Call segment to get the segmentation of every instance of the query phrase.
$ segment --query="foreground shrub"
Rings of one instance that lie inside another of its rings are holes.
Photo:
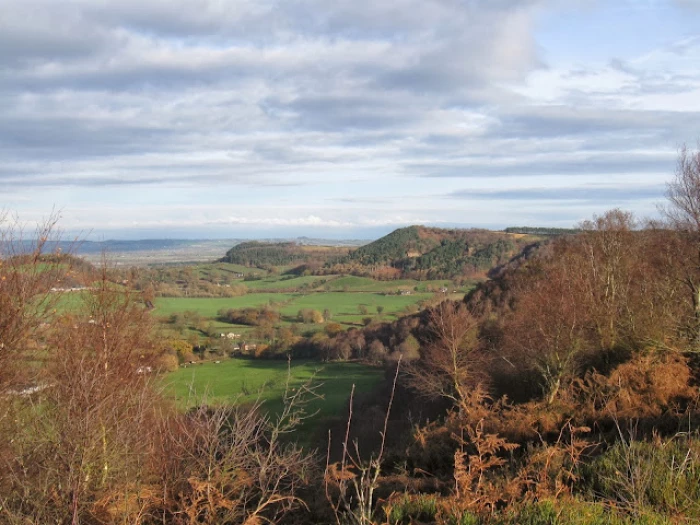
[[[258,404],[250,408],[200,408],[164,421],[160,431],[161,439],[154,458],[161,469],[160,492],[148,504],[149,514],[155,517],[153,523],[188,524],[192,523],[235,524],[276,523],[284,514],[304,504],[297,495],[298,489],[307,483],[312,470],[311,457],[294,444],[281,442],[281,435],[292,428],[290,420],[299,415],[285,409],[282,418],[274,422],[260,413]]]
[[[435,522],[439,508],[437,498],[432,495],[421,495],[413,496],[405,494],[398,499],[392,502],[385,507],[385,511],[387,515],[387,520],[390,525],[408,525],[417,521],[424,522]]]
[[[557,501],[546,500],[538,502],[527,504],[517,509],[511,510],[486,522],[490,525],[671,525],[671,521],[667,518],[652,512],[635,516],[631,516],[616,511],[599,503],[582,502],[574,500],[563,500]]]
[[[643,441],[623,440],[615,444],[586,469],[588,488],[592,496],[598,497],[636,514],[643,514],[647,510],[673,515],[684,515],[689,518],[700,519],[700,438],[696,435],[664,440],[657,439],[651,442]]]

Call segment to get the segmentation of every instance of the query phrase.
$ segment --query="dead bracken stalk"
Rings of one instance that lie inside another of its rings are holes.
[[[587,454],[599,444],[583,438],[591,431],[589,427],[573,425],[571,420],[567,420],[560,429],[557,438],[554,442],[548,442],[543,436],[538,434],[541,443],[528,450],[523,464],[512,481],[512,488],[516,491],[515,498],[528,500],[557,499],[571,494],[572,489],[580,480],[579,469]]]
[[[509,443],[505,438],[484,432],[484,421],[480,420],[475,426],[466,425],[468,440],[458,436],[454,436],[460,447],[454,454],[455,468],[454,474],[455,482],[455,498],[461,509],[471,511],[482,514],[493,510],[497,502],[501,500],[503,496],[502,491],[488,478],[491,471],[506,464],[506,460],[498,454],[516,450],[520,445]],[[474,453],[468,453],[466,449],[471,449]]]
[[[312,415],[307,410],[308,401],[319,397],[313,376],[302,385],[292,390],[290,383],[292,363],[288,362],[288,371],[282,411],[272,419],[263,412],[260,398],[249,407],[210,407],[203,400],[199,400],[199,407],[188,413],[166,420],[162,429],[158,463],[163,465],[161,484],[163,488],[162,497],[153,502],[152,513],[161,517],[163,523],[177,523],[240,524],[249,525],[278,522],[283,515],[296,508],[306,508],[306,504],[298,495],[299,489],[308,482],[308,478],[313,469],[313,457],[296,444],[285,439],[285,435],[293,431],[299,424]]]
[[[379,485],[385,451],[387,431],[390,414],[393,403],[401,361],[399,357],[393,381],[391,392],[384,419],[379,450],[366,461],[362,459],[357,440],[353,442],[351,451],[349,441],[351,424],[353,415],[354,385],[351,391],[349,406],[349,411],[343,445],[342,456],[339,462],[330,463],[331,435],[329,431],[328,448],[324,478],[325,497],[331,506],[337,523],[350,523],[358,525],[370,525],[374,514],[375,492]]]

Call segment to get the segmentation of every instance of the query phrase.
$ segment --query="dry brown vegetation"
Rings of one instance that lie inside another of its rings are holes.
[[[258,406],[209,409],[204,406],[186,414],[179,413],[160,393],[155,379],[162,357],[153,335],[150,316],[141,296],[110,281],[106,268],[87,292],[80,307],[63,313],[54,308],[60,295],[50,289],[71,270],[65,258],[44,253],[47,241],[52,238],[55,220],[51,219],[26,241],[15,222],[6,227],[2,241],[5,256],[0,266],[0,363],[0,433],[9,439],[0,440],[0,523],[19,524],[144,523],[274,523],[281,515],[303,504],[296,492],[312,471],[310,457],[298,447],[281,439],[303,418],[304,394],[314,394],[308,387],[300,389],[286,397],[285,408],[276,420],[269,419]]]

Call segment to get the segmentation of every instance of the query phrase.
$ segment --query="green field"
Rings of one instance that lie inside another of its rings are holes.
[[[264,271],[258,268],[253,268],[235,264],[227,263],[215,263],[213,264],[201,264],[195,267],[201,276],[208,276],[213,270],[225,273],[236,273],[247,274],[264,273]]]
[[[385,295],[377,293],[347,292],[322,292],[297,297],[290,303],[280,310],[283,315],[288,316],[296,315],[299,309],[309,308],[321,311],[327,309],[331,312],[333,320],[337,322],[353,323],[361,321],[362,317],[376,315],[377,313],[376,307],[380,306],[384,308],[383,314],[384,318],[392,319],[404,314],[407,306],[415,304],[424,299],[429,299],[433,294],[414,294],[409,296],[391,295]],[[361,305],[367,308],[368,314],[360,314],[359,309]]]
[[[299,277],[279,276],[273,276],[250,281],[242,282],[250,290],[279,290],[304,288],[305,287],[311,288],[321,286],[323,282],[332,279],[332,277],[306,276]]]
[[[281,317],[276,323],[276,327],[293,326],[299,335],[310,337],[316,332],[324,330],[325,323],[302,323],[297,316],[301,310],[316,310],[325,320],[340,324],[345,329],[364,326],[369,322],[391,322],[412,313],[432,302],[449,298],[460,300],[473,285],[469,283],[460,287],[448,280],[419,281],[412,279],[381,281],[370,278],[338,274],[298,276],[285,274],[280,267],[273,272],[222,263],[195,266],[200,278],[207,276],[211,283],[225,282],[222,275],[236,273],[235,281],[228,279],[231,287],[242,285],[248,292],[234,297],[161,297],[155,300],[154,316],[162,322],[162,327],[167,337],[185,337],[216,336],[233,330],[250,342],[271,342],[270,337],[254,333],[257,326],[230,324],[218,318],[218,311],[268,307],[280,313]],[[237,276],[243,271],[258,270],[258,278],[249,281]],[[190,316],[191,321],[172,316],[186,312],[195,312],[198,317]]]
[[[343,276],[328,282],[328,286],[331,291],[352,291],[375,292],[396,292],[400,290],[407,290],[424,293],[446,287],[451,290],[454,286],[451,281],[446,280],[419,281],[412,279],[405,279],[384,281],[380,281],[366,277],[347,276]]]
[[[284,361],[236,359],[228,359],[220,362],[191,365],[167,375],[165,379],[165,391],[176,398],[179,405],[184,407],[193,406],[205,399],[208,404],[252,403],[257,399],[263,400],[263,406],[273,413],[277,413],[282,407],[282,401],[289,376],[289,390],[296,389],[313,377],[312,384],[319,386],[316,391],[322,398],[312,400],[307,407],[310,412],[318,412],[314,419],[319,420],[342,416],[347,407],[347,402],[353,383],[357,393],[369,393],[378,386],[384,376],[381,369],[355,363],[323,363],[311,361],[292,362],[288,372],[288,363]]]
[[[84,302],[87,296],[88,292],[82,291],[75,291],[71,292],[60,292],[55,296],[56,299],[55,304],[56,310],[62,313],[75,312],[79,311],[84,306]],[[53,303],[54,297],[51,297]]]
[[[160,317],[166,317],[174,313],[178,313],[186,311],[195,311],[203,317],[214,319],[220,309],[255,307],[273,303],[280,303],[288,301],[294,298],[298,294],[264,293],[258,293],[256,294],[248,294],[231,298],[158,298],[155,303],[156,308],[154,314]]]
[[[316,292],[307,294],[265,293],[253,293],[231,298],[158,298],[155,303],[155,316],[166,318],[174,313],[193,311],[207,319],[215,320],[220,309],[235,309],[268,305],[279,311],[288,320],[295,319],[300,309],[306,308],[315,309],[320,311],[329,310],[334,321],[349,324],[359,324],[363,317],[377,315],[377,306],[383,307],[383,318],[390,320],[405,314],[406,307],[432,297],[431,293],[416,293],[407,296],[357,292]],[[361,305],[367,307],[367,314],[360,314],[359,309]]]

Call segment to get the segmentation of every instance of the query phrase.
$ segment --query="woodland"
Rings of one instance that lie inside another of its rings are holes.
[[[54,216],[33,232],[8,215],[3,218],[0,245],[0,491],[0,524],[315,524],[594,525],[700,523],[700,151],[682,149],[658,220],[642,220],[619,208],[595,216],[569,231],[523,227],[504,232],[459,229],[446,234],[424,227],[405,228],[360,249],[338,253],[316,248],[305,254],[292,245],[268,247],[255,243],[232,248],[224,258],[250,272],[289,272],[289,279],[307,278],[327,294],[332,283],[316,281],[326,275],[371,276],[373,286],[403,279],[452,279],[450,290],[468,276],[477,282],[457,298],[440,291],[411,311],[387,313],[379,302],[368,323],[339,318],[331,306],[285,319],[284,309],[242,307],[217,313],[224,321],[274,329],[250,336],[266,349],[232,359],[288,359],[290,372],[295,359],[361,363],[382,372],[381,384],[370,396],[350,389],[339,421],[311,443],[303,431],[321,394],[313,374],[302,383],[286,382],[277,411],[266,410],[263,397],[238,403],[201,402],[183,408],[164,392],[162,380],[172,369],[188,363],[195,348],[162,336],[161,298],[205,288],[189,269],[172,281],[157,281],[168,270],[128,271],[88,265],[67,253],[51,252],[59,226]],[[241,283],[209,282],[206,294],[245,294],[256,278]],[[319,330],[294,333],[294,323]]]

